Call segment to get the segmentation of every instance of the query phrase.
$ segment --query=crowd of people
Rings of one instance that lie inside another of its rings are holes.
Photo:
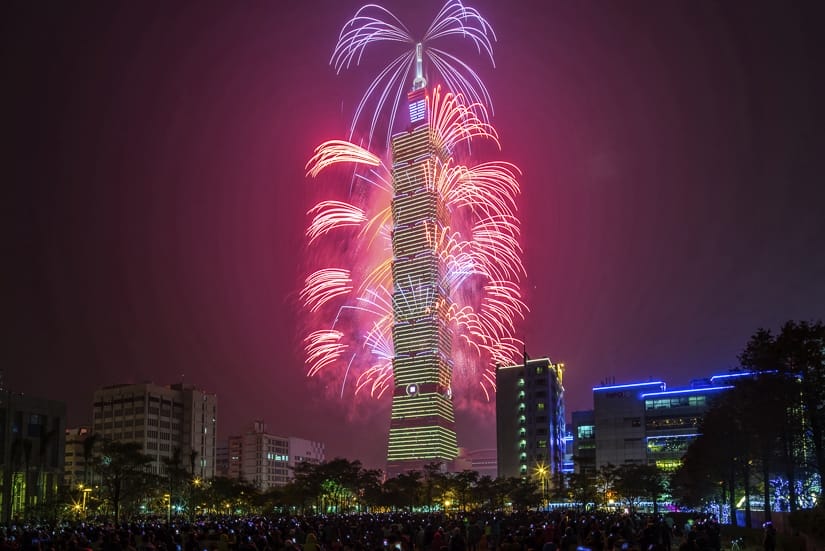
[[[504,514],[381,514],[251,517],[219,517],[201,518],[195,521],[173,521],[147,520],[116,525],[104,523],[64,523],[56,525],[11,525],[0,530],[0,551],[586,551],[698,551],[721,551],[719,525],[712,519],[680,525],[670,516],[569,511],[541,512]]]
[[[226,517],[204,518],[192,522],[182,521],[165,522],[152,520],[115,525],[104,523],[65,523],[57,525],[11,525],[0,530],[0,551],[586,551],[709,551],[721,551],[719,525],[712,519],[680,526],[671,516],[618,514],[569,511],[550,511],[512,514],[377,514],[230,518]]]

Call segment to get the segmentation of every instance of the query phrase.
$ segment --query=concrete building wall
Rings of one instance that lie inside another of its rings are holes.
[[[94,392],[92,431],[104,438],[124,442],[135,442],[141,445],[143,452],[153,458],[150,469],[157,474],[165,473],[164,460],[171,458],[176,448],[180,449],[183,466],[189,471],[193,457],[195,462],[193,475],[203,478],[212,478],[215,473],[217,410],[217,399],[215,394],[205,392],[190,385],[177,384],[163,387],[152,383],[110,385]]]
[[[64,474],[64,482],[71,487],[88,482],[89,471],[86,467],[86,454],[84,444],[87,438],[92,433],[90,427],[84,426],[74,428],[66,428],[65,433]]]
[[[324,443],[293,437],[283,437],[269,434],[265,423],[255,420],[244,434],[230,437],[228,444],[228,477],[245,481],[264,491],[270,488],[285,485],[294,478],[294,467],[304,461],[317,464],[324,461]]]
[[[664,390],[665,386],[661,381],[600,387],[593,389],[596,456],[596,468],[598,469],[608,464],[618,465],[635,463],[646,464],[644,403],[640,398],[642,393],[658,390]]]

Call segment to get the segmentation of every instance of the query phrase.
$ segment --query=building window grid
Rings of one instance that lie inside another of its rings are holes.
[[[648,399],[645,400],[645,410],[651,410],[684,407],[701,407],[706,405],[707,401],[705,395],[696,395],[692,396],[681,396],[664,398]]]

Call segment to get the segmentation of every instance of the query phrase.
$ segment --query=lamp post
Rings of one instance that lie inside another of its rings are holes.
[[[82,502],[81,506],[83,514],[83,518],[86,519],[87,503],[87,498],[88,494],[93,490],[89,487],[82,487]]]
[[[540,481],[541,485],[542,507],[543,509],[546,505],[546,493],[547,479],[549,472],[547,466],[543,464],[538,464],[536,467],[536,474]]]
[[[167,524],[171,524],[171,495],[167,492],[164,496],[164,497],[167,503]]]

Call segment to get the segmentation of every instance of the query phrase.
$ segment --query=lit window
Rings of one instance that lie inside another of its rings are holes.
[[[577,428],[577,437],[580,439],[586,439],[593,438],[594,434],[594,425],[582,425]]]

